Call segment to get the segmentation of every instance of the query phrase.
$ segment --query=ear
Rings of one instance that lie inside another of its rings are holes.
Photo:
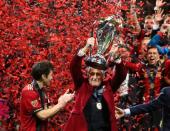
[[[102,77],[104,80],[106,77],[106,71],[105,71],[103,72],[102,73],[103,76]]]
[[[46,75],[44,74],[41,75],[42,80],[44,80],[46,77]]]
[[[90,67],[86,67],[85,72],[86,70],[85,74],[88,78],[89,77]]]

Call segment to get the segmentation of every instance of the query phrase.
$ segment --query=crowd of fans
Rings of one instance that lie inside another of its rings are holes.
[[[150,15],[146,15],[144,19],[144,23],[143,28],[140,27],[140,23],[138,22],[137,17],[135,10],[135,4],[132,3],[130,10],[131,17],[128,19],[133,26],[127,34],[134,40],[128,43],[124,41],[126,39],[121,39],[119,50],[118,53],[123,61],[128,73],[125,80],[122,84],[117,93],[119,97],[117,101],[118,106],[124,108],[134,105],[144,103],[151,101],[159,95],[161,89],[169,85],[170,75],[168,70],[170,63],[169,58],[170,30],[170,15],[168,12],[166,15],[162,9],[162,7],[167,3],[161,0],[156,0],[156,6],[154,7],[155,13]],[[135,117],[127,118],[122,118],[119,122],[119,130],[128,130],[132,131],[134,130],[138,131],[141,130],[148,131],[148,130],[152,131],[159,130],[161,123],[161,111],[156,111],[151,113]],[[121,45],[121,43],[127,43]],[[124,36],[127,37],[127,35]]]

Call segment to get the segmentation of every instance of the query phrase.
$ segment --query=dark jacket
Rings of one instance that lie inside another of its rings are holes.
[[[149,103],[137,105],[138,106],[134,106],[130,108],[131,113],[132,117],[133,115],[137,115],[139,114],[151,112],[161,108],[163,108],[162,112],[163,116],[162,122],[163,122],[161,127],[162,129],[162,131],[170,131],[170,87],[166,87],[162,89],[160,94],[158,98]]]

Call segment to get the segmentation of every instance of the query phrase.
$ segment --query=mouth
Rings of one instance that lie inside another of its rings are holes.
[[[147,30],[151,31],[152,29],[152,27],[147,27]]]
[[[96,85],[100,84],[100,80],[91,80],[90,84],[91,83],[93,84]]]
[[[96,80],[92,80],[92,82],[96,82],[95,83],[100,81]]]
[[[154,58],[150,58],[150,62],[153,63],[155,62],[155,59]]]

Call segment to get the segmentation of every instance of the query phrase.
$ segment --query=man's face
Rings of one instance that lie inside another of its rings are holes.
[[[100,86],[103,80],[104,75],[102,71],[102,70],[97,69],[90,67],[90,70],[88,72],[88,76],[89,84],[94,87],[96,87]]]
[[[50,82],[53,78],[53,71],[51,70],[49,74],[46,76],[47,75],[42,75],[42,80],[44,85],[49,86],[50,84]]]
[[[147,32],[151,32],[152,31],[154,22],[153,19],[146,19],[144,25],[144,27]]]
[[[123,48],[119,48],[118,51],[122,60],[129,60],[130,56],[130,52],[125,48],[121,47]]]
[[[168,17],[164,20],[164,24],[170,24],[170,17]]]
[[[141,55],[145,57],[147,53],[147,46],[150,40],[150,38],[149,37],[145,37],[142,41],[141,48]]]
[[[170,42],[170,27],[169,25],[168,30],[167,37]]]
[[[159,54],[157,48],[151,48],[150,50],[149,48],[147,55],[147,59],[150,65],[156,65],[159,59]]]

